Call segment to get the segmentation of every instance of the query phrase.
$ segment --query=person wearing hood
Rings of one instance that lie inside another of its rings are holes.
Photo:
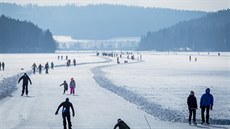
[[[119,119],[116,121],[118,121],[116,125],[115,124],[114,129],[117,129],[115,128],[119,127],[119,129],[130,129],[130,128],[123,120]]]
[[[75,78],[71,78],[70,85],[69,83],[70,89],[70,95],[73,94],[74,96],[75,92],[74,90],[76,86],[74,79]]]
[[[66,124],[67,124],[66,122],[66,118],[68,123],[68,128],[71,129],[72,127],[70,113],[70,109],[71,107],[72,113],[73,118],[75,115],[74,108],[71,102],[69,102],[69,98],[66,98],[66,101],[62,102],[58,107],[55,113],[55,115],[58,115],[58,112],[61,107],[63,107],[62,109],[62,113],[63,123],[64,129],[67,129]]]
[[[207,93],[203,94],[200,100],[200,104],[201,112],[202,122],[201,124],[205,123],[205,120],[204,113],[206,109],[206,123],[209,124],[209,110],[212,110],[213,108],[213,103],[214,99],[212,95],[211,93],[210,95],[210,90],[208,87],[205,92]]]
[[[187,99],[187,103],[189,111],[189,124],[191,124],[191,118],[193,115],[193,122],[196,126],[197,122],[196,124],[196,114],[197,104],[197,100],[194,94],[194,91],[190,91],[190,94],[188,98]]]

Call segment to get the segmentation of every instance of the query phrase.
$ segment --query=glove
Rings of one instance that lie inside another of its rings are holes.
[[[72,116],[74,117],[75,115],[73,112]]]
[[[55,115],[58,115],[58,112],[55,112]]]
[[[211,111],[213,108],[213,106],[211,106],[210,109]]]

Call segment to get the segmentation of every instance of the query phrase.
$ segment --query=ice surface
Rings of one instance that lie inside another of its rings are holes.
[[[186,113],[187,108],[185,104],[185,111],[181,110],[191,88],[187,88],[183,85],[177,82],[179,80],[161,83],[169,79],[164,79],[167,74],[171,76],[174,75],[176,79],[186,75],[182,63],[178,68],[174,60],[178,58],[178,55],[166,55],[150,53],[143,53],[144,62],[116,65],[116,58],[112,58],[108,59],[95,56],[95,53],[59,53],[55,54],[0,54],[0,60],[6,61],[6,71],[0,71],[1,78],[0,81],[0,91],[9,97],[0,99],[0,129],[62,129],[62,120],[60,110],[58,116],[54,116],[57,106],[68,97],[75,107],[76,115],[73,119],[73,128],[80,129],[104,129],[113,128],[116,122],[117,118],[121,118],[133,129],[149,129],[144,117],[146,116],[150,124],[152,129],[157,129],[161,128],[166,129],[185,129],[195,128],[185,123],[163,121],[159,120],[160,117],[150,113],[146,113],[146,109],[137,103],[133,103],[133,101],[145,102],[141,105],[158,105],[162,106],[159,110],[163,111],[161,116],[168,117],[163,114],[176,112],[172,115]],[[21,73],[31,70],[31,66],[34,62],[43,64],[47,62],[53,61],[59,66],[49,71],[49,74],[32,74],[31,78],[33,85],[29,85],[29,97],[21,97],[21,84],[16,84]],[[227,86],[223,85],[223,89],[216,90],[214,84],[211,91],[216,99],[214,109],[211,115],[213,116],[217,111],[220,115],[226,109],[220,104],[229,105],[228,101],[223,99],[223,95],[228,97],[229,90]],[[77,95],[63,95],[63,87],[58,86],[65,80],[69,81],[71,77],[75,78],[77,86],[76,91]],[[210,77],[219,81],[212,80],[212,82],[226,84],[228,80],[223,79],[229,67],[224,65],[219,68],[212,64],[212,70],[217,71],[222,68],[222,72],[213,73]],[[78,65],[75,67],[65,67],[66,60],[57,60],[57,55],[68,55],[71,59],[76,58]],[[190,80],[189,86],[196,88],[195,92],[197,97],[201,94],[206,86],[200,87],[192,85]],[[157,72],[151,70],[158,65],[162,70],[170,63],[164,62],[164,57],[171,62],[169,73],[165,70],[162,71],[158,68],[154,68]],[[222,128],[227,129],[230,125],[218,125],[204,126],[198,125],[198,127],[205,128]],[[115,88],[121,95],[114,94],[114,93],[98,85],[104,82],[104,84],[110,88]],[[152,57],[162,59],[163,64],[151,64]],[[104,76],[100,82],[94,80],[96,76]],[[161,78],[155,79],[156,83],[153,84],[152,78],[161,75]],[[157,84],[168,84],[173,82],[172,88],[167,85],[154,85]],[[215,57],[216,60],[224,61],[223,57]],[[205,76],[210,74],[209,69],[207,67]],[[203,71],[201,75],[196,72],[192,77],[198,75],[202,77]],[[222,99],[221,103],[218,102],[218,94]],[[193,66],[194,62],[190,62],[194,69],[201,68]],[[187,61],[187,56],[180,56]],[[100,65],[105,72],[99,70]],[[125,93],[128,98],[123,98]],[[199,56],[197,65],[201,59]],[[199,78],[196,82],[202,82]],[[223,107],[223,110],[216,110]],[[15,90],[12,94],[10,90]],[[229,116],[229,111],[225,114]],[[132,63],[137,61],[128,61]],[[7,89],[5,92],[1,89]],[[181,72],[181,75],[176,75]],[[227,81],[222,83],[222,80]],[[132,94],[134,98],[130,97]],[[173,71],[170,71],[172,67]]]

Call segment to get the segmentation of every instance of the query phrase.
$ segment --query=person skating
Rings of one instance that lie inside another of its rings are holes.
[[[39,74],[43,73],[42,72],[42,67],[43,67],[40,63],[38,67],[39,71]]]
[[[5,63],[3,61],[2,63],[2,68],[3,72],[5,68]]]
[[[23,96],[25,90],[26,90],[26,94],[28,97],[28,80],[32,86],[32,83],[29,77],[25,72],[24,75],[20,77],[20,79],[18,81],[19,84],[22,79],[23,81],[22,88],[22,92],[21,96]]]
[[[32,65],[33,73],[34,74],[35,74],[37,66],[35,63]]]
[[[73,62],[74,66],[76,66],[76,59],[74,59]]]
[[[130,129],[130,128],[123,120],[119,119],[118,118],[117,123],[114,127],[114,129],[117,129],[115,128],[119,127],[119,129]]]
[[[1,70],[1,61],[0,63],[0,72]]]
[[[52,61],[51,63],[51,69],[55,68],[54,67],[54,63]]]
[[[70,95],[73,94],[74,96],[75,92],[74,90],[76,86],[74,78],[71,78],[70,85],[69,83],[70,89]]]
[[[59,86],[62,86],[63,84],[64,88],[63,94],[65,94],[65,91],[69,90],[68,89],[68,85],[66,81],[65,81]]]
[[[205,94],[203,94],[200,100],[200,105],[201,111],[202,123],[200,124],[204,124],[205,122],[208,124],[210,124],[209,119],[209,110],[212,110],[213,108],[213,103],[214,99],[212,95],[211,93],[210,95],[210,90],[208,87],[205,91]],[[206,109],[206,121],[205,120],[204,113]]]
[[[196,116],[197,104],[197,100],[194,94],[194,91],[190,91],[190,94],[188,98],[187,99],[187,103],[189,111],[189,124],[191,124],[191,119],[193,115],[193,122],[196,126],[197,122],[196,124]]]
[[[62,109],[62,113],[63,123],[64,129],[67,129],[66,122],[66,118],[67,120],[69,129],[73,128],[72,127],[70,113],[70,107],[72,110],[72,114],[73,118],[75,115],[74,108],[71,102],[69,102],[69,98],[66,98],[66,101],[62,102],[58,107],[55,113],[55,115],[57,115],[60,108],[63,107]]]
[[[49,66],[48,61],[45,65],[46,74],[48,74],[48,72]]]

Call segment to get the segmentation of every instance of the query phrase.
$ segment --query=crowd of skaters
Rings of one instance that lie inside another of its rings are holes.
[[[126,59],[124,61],[124,63],[128,63],[128,60],[133,60],[137,59],[138,60],[142,60],[142,54],[139,52],[136,53],[136,56],[134,52],[126,52],[120,51],[122,52],[101,52],[101,55],[104,56],[111,57],[115,57],[117,61],[117,64],[120,64],[121,63],[120,59],[122,58]],[[96,55],[99,56],[100,54],[100,52],[96,52]]]
[[[205,93],[201,96],[200,103],[201,114],[202,122],[201,124],[210,124],[209,117],[209,111],[213,109],[213,102],[214,100],[209,88],[205,89]],[[75,116],[74,111],[73,105],[69,100],[69,98],[65,98],[67,99],[59,105],[57,110],[54,115],[57,115],[60,108],[63,107],[62,113],[63,123],[64,129],[67,129],[67,122],[68,124],[69,129],[73,128],[72,127],[70,116],[70,108],[72,109],[72,113],[73,117]],[[194,91],[191,91],[189,97],[187,98],[187,102],[189,113],[189,123],[190,125],[192,120],[195,125],[196,123],[196,118],[197,102]],[[113,52],[107,53],[103,52],[102,55],[105,56],[121,58],[125,58],[134,60],[135,58],[134,54],[132,52],[122,53],[124,52],[119,53]],[[64,94],[65,94],[69,87],[70,91],[70,95],[75,95],[76,82],[75,81],[73,77],[70,80],[69,85],[65,80],[61,85],[59,85],[64,87],[63,95]],[[19,84],[22,79],[23,81],[22,88],[22,92],[21,96],[23,96],[24,92],[28,95],[28,82],[32,83],[28,75],[25,73],[18,81]],[[118,127],[121,129],[130,129],[130,128],[124,121],[119,118],[118,121],[114,127],[114,129]],[[40,63],[38,66],[34,63],[32,66],[34,75],[37,69],[39,69],[39,73],[41,73],[43,67]],[[46,73],[48,73],[49,65],[48,61],[45,65]],[[137,59],[141,60],[142,56],[139,52]],[[54,63],[52,61],[51,64],[51,69],[55,68],[54,67]],[[74,66],[76,65],[76,61],[74,58],[73,62]],[[69,61],[68,56],[66,56],[67,63]],[[97,56],[99,56],[99,53],[97,53]],[[61,57],[63,56],[59,56],[58,59]],[[205,115],[205,110],[206,112],[206,118]],[[71,63],[70,61],[69,64]],[[193,115],[193,120],[192,118]]]

